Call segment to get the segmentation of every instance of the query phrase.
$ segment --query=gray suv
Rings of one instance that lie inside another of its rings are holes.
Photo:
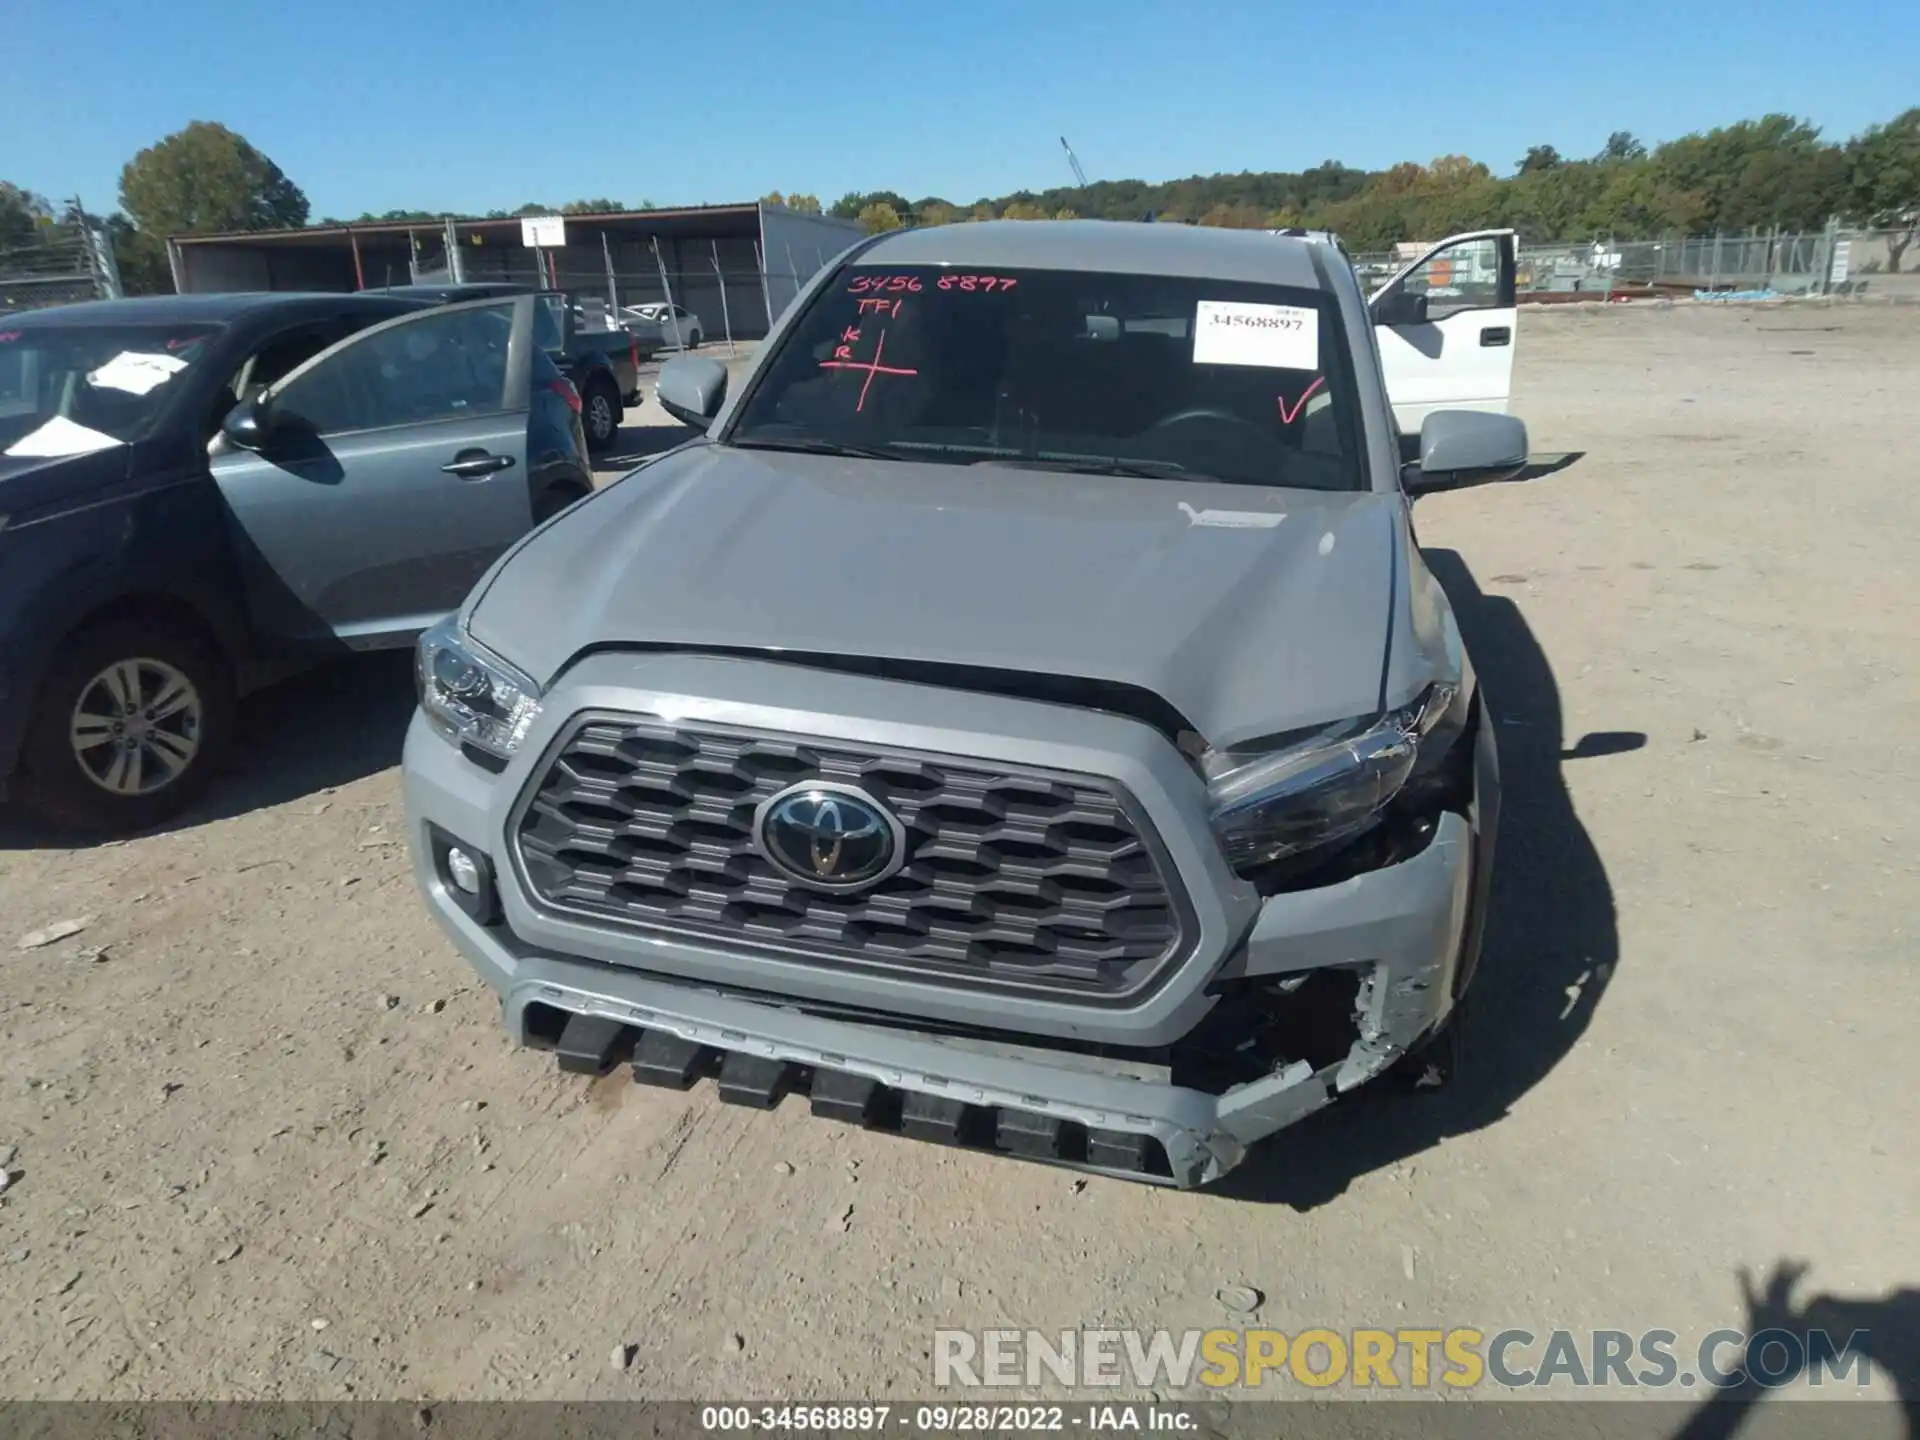
[[[816,1114],[953,1144],[1186,1187],[1221,1177],[1257,1142],[1389,1069],[1430,1084],[1448,1073],[1484,918],[1499,792],[1492,730],[1448,603],[1417,549],[1408,496],[1423,486],[1519,470],[1526,431],[1506,415],[1437,409],[1423,419],[1420,462],[1405,468],[1367,300],[1337,247],[1316,239],[1172,225],[985,223],[891,234],[852,247],[793,303],[734,392],[717,361],[676,358],[660,376],[662,405],[707,433],[645,464],[523,540],[419,646],[420,705],[404,754],[410,837],[426,904],[501,1000],[509,1030],[582,1074],[629,1063],[637,1081],[681,1087],[712,1076],[724,1100],[768,1108],[801,1093]]]

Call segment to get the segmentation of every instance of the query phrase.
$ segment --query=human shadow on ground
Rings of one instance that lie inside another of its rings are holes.
[[[1519,607],[1509,597],[1484,593],[1459,554],[1431,549],[1426,561],[1447,592],[1485,694],[1495,730],[1503,793],[1489,911],[1480,966],[1474,976],[1464,1062],[1453,1082],[1437,1091],[1410,1093],[1386,1079],[1364,1087],[1267,1141],[1211,1193],[1310,1210],[1341,1196],[1354,1178],[1422,1153],[1451,1138],[1497,1123],[1573,1049],[1588,1025],[1620,960],[1615,904],[1605,865],[1573,806],[1562,772],[1563,762],[1613,755],[1646,744],[1639,731],[1590,734],[1569,748],[1553,668]]]
[[[1865,1371],[1884,1378],[1894,1391],[1910,1440],[1920,1440],[1920,1287],[1905,1286],[1878,1298],[1815,1294],[1798,1303],[1794,1294],[1811,1268],[1804,1261],[1778,1261],[1763,1287],[1743,1268],[1740,1276],[1747,1314],[1742,1326],[1745,1346],[1726,1345],[1713,1358],[1722,1375],[1738,1378],[1708,1395],[1671,1434],[1671,1440],[1734,1440],[1754,1409],[1771,1391],[1805,1379],[1850,1407],[1823,1410],[1821,1433],[1852,1434],[1853,1400],[1849,1391]],[[1803,1397],[1795,1396],[1794,1412],[1803,1415]],[[1854,1363],[1854,1356],[1865,1357],[1864,1371]]]

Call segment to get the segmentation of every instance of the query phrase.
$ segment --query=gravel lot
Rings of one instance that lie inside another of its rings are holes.
[[[1915,1226],[1920,756],[1916,675],[1920,308],[1863,306],[1570,308],[1524,314],[1517,399],[1549,474],[1422,500],[1419,528],[1453,594],[1498,718],[1508,800],[1470,1078],[1435,1097],[1358,1100],[1312,1117],[1215,1193],[1168,1193],[855,1133],[786,1107],[768,1115],[607,1079],[586,1085],[506,1042],[492,1000],[426,921],[406,870],[395,766],[411,700],[405,657],[377,658],[301,679],[248,702],[236,773],[171,832],[83,851],[55,847],[13,815],[0,815],[0,1155],[12,1153],[0,1216],[0,1393],[10,1397],[926,1397],[934,1325],[1078,1328],[1236,1324],[1213,1297],[1224,1283],[1258,1287],[1265,1325],[1669,1328],[1686,1339],[1749,1321],[1738,1272],[1810,1263],[1794,1302],[1880,1332],[1888,1367],[1919,1392],[1920,1226]],[[21,950],[15,940],[63,919],[87,922],[69,939]]]

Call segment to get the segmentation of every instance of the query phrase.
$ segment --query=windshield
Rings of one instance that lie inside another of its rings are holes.
[[[8,330],[0,321],[0,452],[16,456],[64,456],[143,439],[189,369],[205,355],[219,326],[185,323],[173,326],[64,326],[39,324]]]
[[[810,304],[749,396],[727,440],[734,445],[839,451],[954,464],[986,463],[1331,490],[1365,489],[1350,361],[1338,313],[1325,293],[1253,283],[1077,271],[1014,269],[988,274],[926,266],[845,268]]]

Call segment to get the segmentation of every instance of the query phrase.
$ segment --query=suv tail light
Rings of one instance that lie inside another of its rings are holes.
[[[561,377],[548,382],[548,388],[562,398],[574,415],[579,416],[583,410],[582,399],[577,389],[568,379]]]
[[[637,338],[633,337],[630,332],[629,346],[630,359],[637,377],[639,368],[641,363]]]

